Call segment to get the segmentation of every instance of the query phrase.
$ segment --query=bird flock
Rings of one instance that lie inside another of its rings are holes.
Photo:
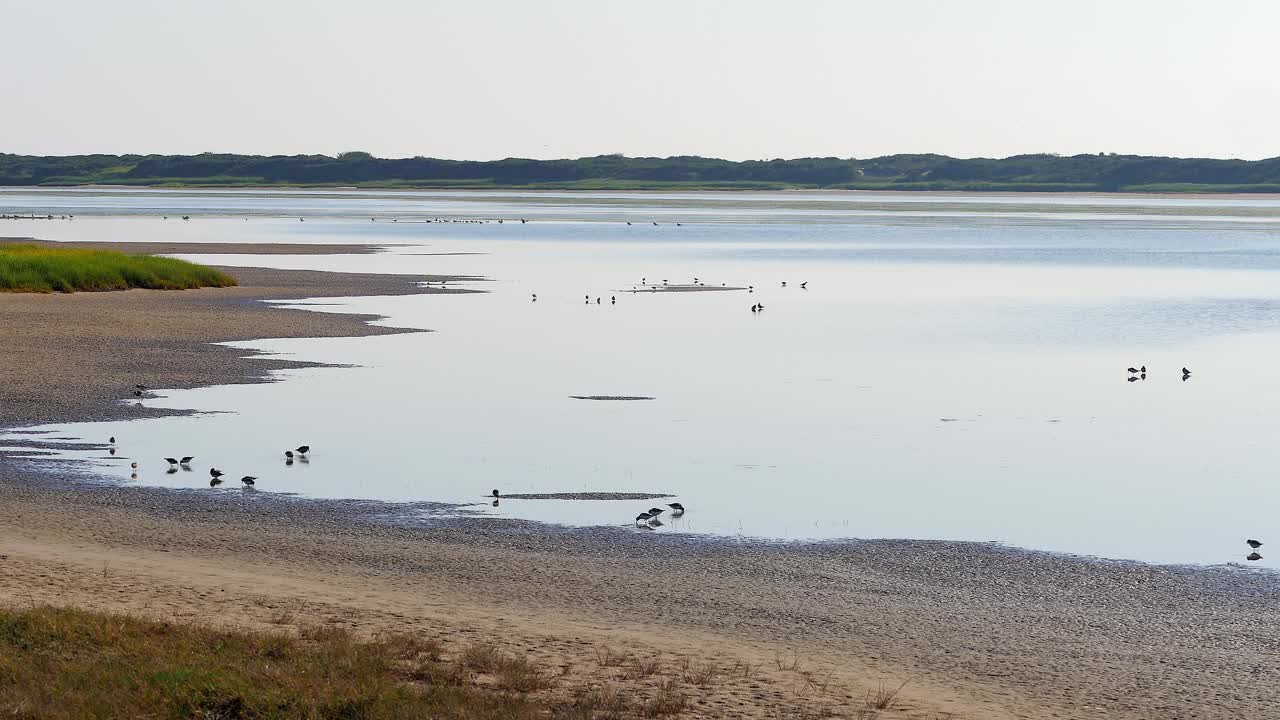
[[[653,507],[646,511],[642,512],[637,515],[634,522],[637,527],[644,529],[655,529],[664,525],[659,517],[667,510],[660,507]],[[666,504],[671,512],[671,517],[682,517],[685,513],[685,508],[680,502]]]
[[[191,463],[195,460],[195,456],[188,455],[180,457],[166,457],[162,459],[169,465],[166,474],[172,474],[182,471],[192,471]],[[308,455],[311,449],[309,445],[302,445],[294,449],[285,451],[286,465],[292,465],[296,459],[305,462],[309,462]],[[223,484],[226,473],[215,467],[211,467],[209,471],[210,478],[209,486],[215,488]],[[246,488],[255,488],[259,476],[245,475],[240,478],[241,485]],[[109,450],[111,455],[116,455],[117,438],[112,435],[109,439]],[[138,461],[133,461],[130,465],[132,471],[131,478],[137,480]]]
[[[1127,382],[1134,383],[1132,382],[1145,381],[1147,378],[1147,367],[1143,365],[1136,368],[1131,366],[1127,368],[1128,375]],[[1185,382],[1189,380],[1192,373],[1185,365],[1181,370],[1182,376],[1182,381]]]
[[[677,288],[706,287],[706,283],[698,277],[693,277],[691,285],[671,285],[668,279],[663,279],[652,284],[648,283],[647,277],[642,277],[639,285],[632,285],[631,292],[657,292]],[[603,296],[597,296],[587,293],[584,297],[584,304],[589,305],[603,305]],[[761,301],[750,305],[750,312],[757,313],[764,311],[765,306]],[[531,293],[530,301],[534,303],[538,302],[538,293]],[[610,305],[617,305],[617,295],[610,295]],[[749,285],[745,287],[749,294],[753,294],[755,290],[754,285]],[[799,284],[800,289],[807,290],[808,280]],[[785,288],[789,285],[785,281],[781,281],[781,287]],[[726,283],[721,282],[719,287],[727,287]],[[739,290],[743,288],[736,287],[732,289]]]

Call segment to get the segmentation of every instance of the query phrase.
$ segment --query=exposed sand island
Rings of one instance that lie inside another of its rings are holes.
[[[122,611],[148,617],[279,630],[334,626],[368,636],[399,629],[440,640],[448,654],[490,641],[548,668],[557,679],[532,695],[555,707],[587,689],[607,685],[646,702],[673,688],[688,699],[679,717],[1084,718],[1274,718],[1280,695],[1272,679],[1280,672],[1280,586],[1273,575],[1234,567],[1182,568],[1081,559],[972,543],[883,541],[790,544],[716,540],[607,528],[572,530],[502,519],[433,518],[426,503],[409,507],[362,501],[312,501],[260,493],[218,494],[88,483],[37,471],[18,459],[0,456],[0,603],[17,607],[46,603]],[[364,323],[368,318],[270,307],[259,300],[329,296],[464,291],[422,287],[412,278],[221,267],[240,283],[235,288],[32,296],[0,294],[0,426],[154,413],[117,402],[140,377],[166,388],[253,381],[278,364],[210,343],[270,337],[331,336],[398,332]],[[876,690],[907,683],[885,708],[873,708]]]

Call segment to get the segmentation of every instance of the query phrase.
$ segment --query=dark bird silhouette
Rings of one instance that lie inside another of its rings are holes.
[[[762,302],[757,305],[759,311],[764,311],[765,307]]]
[[[219,485],[223,482],[220,478],[214,476],[209,483],[210,487],[215,487]]]
[[[616,296],[611,296],[611,304],[616,304]]]
[[[210,475],[214,478],[219,478],[225,474],[224,472],[219,470],[215,468],[210,468]]]
[[[136,461],[131,463],[131,468],[133,469],[137,469],[138,465],[138,464]]]
[[[294,457],[295,453],[291,450],[286,450],[284,454],[291,462]]]
[[[664,508],[654,507],[648,510],[649,515],[652,517],[657,517],[662,514],[665,510]]]
[[[302,445],[295,449],[299,455],[305,455],[309,453],[310,449],[310,445]]]
[[[655,221],[652,221],[652,223],[655,227],[656,226],[659,224]]]
[[[1189,375],[1192,373],[1189,369],[1184,366],[1182,369],[1182,373],[1185,375]]]
[[[635,523],[638,525],[651,519],[650,513],[642,512],[636,516]]]
[[[758,312],[758,305],[754,303],[751,307],[751,312],[755,313]]]
[[[1250,561],[1255,561],[1263,559],[1263,556],[1256,552],[1254,552],[1245,557]]]
[[[1246,542],[1251,548],[1256,549],[1262,546],[1263,544],[1262,542],[1255,539],[1248,539]]]
[[[782,287],[786,287],[787,283],[786,281],[782,281],[781,284]]]
[[[1136,381],[1139,379],[1135,376],[1131,376],[1127,378],[1127,381],[1131,383]]]
[[[163,458],[168,462],[170,466],[176,466],[179,462],[177,459],[169,457]]]
[[[113,436],[112,435],[109,439],[110,444],[115,444],[116,442],[116,438]]]
[[[1147,371],[1145,364],[1140,367],[1140,372],[1145,374]]]
[[[803,289],[807,289],[807,281],[800,283],[800,287]]]
[[[179,462],[182,465],[189,465],[194,458],[194,456],[186,456],[181,458]]]
[[[245,476],[241,478],[241,482],[246,486],[254,486],[257,478],[253,476]]]
[[[630,226],[633,224],[629,221],[628,221],[625,223],[629,226]]]
[[[140,398],[143,397],[143,392],[140,390],[134,390],[132,394],[136,397]]]
[[[532,296],[532,301],[535,302],[537,301],[537,297],[536,293],[533,293]]]
[[[134,387],[139,390],[147,390],[148,388],[149,387],[142,384],[135,384]]]
[[[492,491],[492,495],[495,499],[500,497],[500,494],[498,489],[493,489]]]
[[[670,503],[667,505],[671,510],[673,516],[679,516],[684,514],[685,510],[684,506],[680,503],[676,502],[677,503]]]
[[[1132,374],[1136,374],[1139,372],[1137,368],[1132,367],[1128,367],[1130,368],[1127,368],[1128,373]]]
[[[1141,380],[1145,381],[1146,377],[1147,379],[1147,374],[1144,372],[1139,375]]]

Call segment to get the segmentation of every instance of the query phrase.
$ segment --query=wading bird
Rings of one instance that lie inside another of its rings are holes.
[[[211,477],[215,478],[219,478],[225,474],[224,472],[219,470],[215,468],[211,468],[210,473]]]
[[[190,462],[195,458],[192,456],[186,456],[181,458],[179,462],[180,464],[185,466],[190,464]]]
[[[305,455],[309,453],[310,449],[310,445],[302,445],[295,449],[299,455]]]
[[[1251,548],[1256,549],[1262,546],[1263,544],[1262,542],[1255,539],[1248,539],[1246,542]]]
[[[651,519],[651,515],[649,513],[643,512],[636,516],[635,523],[639,525]]]
[[[177,459],[169,457],[163,458],[168,462],[171,467],[178,465],[179,461]]]
[[[500,497],[500,494],[498,489],[493,489],[492,492],[492,496],[496,499]]]
[[[685,509],[682,504],[677,502],[678,503],[669,503],[668,506],[672,511],[672,515],[677,517],[683,515],[685,511]]]
[[[666,510],[664,508],[654,507],[649,509],[648,513],[649,513],[651,517],[657,517],[662,514]]]
[[[245,476],[241,478],[241,482],[246,486],[254,486],[257,478],[253,476]]]

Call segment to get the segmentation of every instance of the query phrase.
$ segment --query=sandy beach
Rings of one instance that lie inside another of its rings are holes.
[[[1280,584],[1273,575],[1233,566],[1188,568],[1099,561],[971,543],[898,540],[784,543],[717,540],[607,528],[572,530],[517,521],[440,516],[441,506],[296,499],[267,493],[207,493],[98,484],[73,472],[39,471],[20,458],[0,455],[0,603],[63,604],[214,624],[284,629],[332,623],[366,634],[402,629],[438,637],[453,650],[474,642],[495,642],[556,669],[562,678],[552,695],[605,682],[643,695],[673,677],[693,698],[685,718],[870,717],[866,693],[906,683],[884,718],[1280,718],[1280,693],[1270,681],[1280,670]],[[82,419],[125,419],[157,412],[121,402],[134,382],[174,388],[260,380],[280,363],[209,343],[260,338],[371,335],[399,331],[367,324],[368,318],[269,307],[260,300],[443,291],[416,282],[449,278],[363,275],[223,267],[242,284],[226,289],[0,296],[0,379],[4,389],[0,428]],[[643,674],[615,655],[659,660]],[[164,252],[202,251],[170,244]]]

